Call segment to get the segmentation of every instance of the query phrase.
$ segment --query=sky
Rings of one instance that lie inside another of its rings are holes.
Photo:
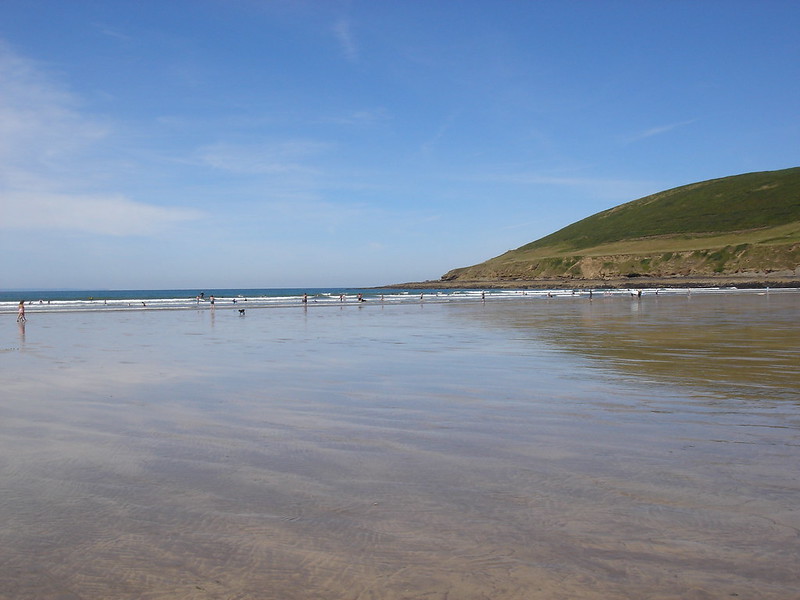
[[[535,240],[596,212],[669,188],[716,177],[800,166],[800,3],[795,1],[583,0],[0,0],[0,289],[182,289],[369,286],[436,279],[452,268],[474,264]]]

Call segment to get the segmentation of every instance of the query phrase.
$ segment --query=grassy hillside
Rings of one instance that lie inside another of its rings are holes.
[[[451,271],[441,278],[446,281],[507,279],[570,278],[604,278],[648,275],[659,277],[706,275],[752,272],[793,271],[800,267],[800,167],[786,170],[745,174],[686,185],[633,201],[593,215],[545,237],[480,264]]]

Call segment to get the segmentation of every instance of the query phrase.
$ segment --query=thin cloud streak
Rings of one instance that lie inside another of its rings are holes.
[[[657,126],[632,135],[625,139],[625,142],[629,144],[633,143],[669,132],[676,129],[695,123],[698,119],[692,119],[661,126]]]
[[[197,160],[200,164],[236,174],[251,175],[289,173],[313,174],[316,170],[303,162],[321,153],[332,146],[328,143],[311,140],[288,140],[269,144],[241,144],[219,143],[201,147],[197,151]]]
[[[359,59],[359,52],[351,28],[350,22],[345,19],[340,19],[333,25],[333,30],[335,35],[344,54],[348,61],[355,62]]]
[[[633,200],[659,190],[658,183],[646,181],[584,177],[558,177],[525,172],[521,173],[498,173],[482,175],[470,179],[487,183],[495,183],[531,186],[547,186],[577,188],[586,190],[595,198],[599,197]]]
[[[356,110],[350,113],[339,116],[319,119],[323,123],[329,123],[339,125],[370,126],[391,121],[393,118],[390,112],[384,107]]]
[[[94,26],[99,33],[103,35],[111,38],[118,41],[127,43],[135,39],[129,35],[122,33],[118,30],[108,26],[102,23],[95,23]]]
[[[434,149],[445,136],[452,126],[457,116],[455,112],[446,117],[444,121],[430,138],[421,144],[420,151],[424,154],[430,154]]]

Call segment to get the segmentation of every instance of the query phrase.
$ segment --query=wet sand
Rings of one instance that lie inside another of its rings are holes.
[[[800,350],[797,343],[800,293],[764,295],[571,299],[452,305],[319,307],[251,310],[242,318],[234,310],[34,315],[23,330],[7,318],[0,334],[0,599],[433,599],[800,598]]]

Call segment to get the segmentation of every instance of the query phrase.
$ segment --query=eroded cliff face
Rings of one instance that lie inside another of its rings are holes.
[[[783,245],[757,245],[745,244],[715,249],[669,252],[653,254],[626,254],[585,256],[579,255],[547,257],[522,261],[495,259],[474,266],[455,269],[442,276],[442,281],[496,280],[519,279],[529,280],[558,278],[599,280],[638,276],[661,277],[673,277],[720,276],[733,274],[783,272],[800,275],[800,243]]]

